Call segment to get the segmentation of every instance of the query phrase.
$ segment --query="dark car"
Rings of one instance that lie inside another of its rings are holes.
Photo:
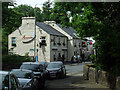
[[[0,86],[0,90],[22,90],[22,88],[19,82],[19,81],[13,73],[6,71],[0,71],[0,76],[1,80],[0,83],[1,81],[0,85],[3,85],[1,86]]]
[[[44,68],[42,64],[37,63],[33,62],[24,62],[24,64],[23,62],[20,68],[20,69],[24,69],[31,70],[33,71],[34,75],[37,79],[39,88],[43,88],[45,85],[46,76],[43,71],[43,67]]]
[[[42,64],[44,67],[46,69],[49,63],[46,61],[39,61],[34,63]]]
[[[35,79],[34,74],[31,70],[19,69],[12,69],[12,71],[11,72],[15,74],[19,81],[22,86],[23,89],[28,89],[33,90],[37,89],[37,83],[38,85],[36,78]]]
[[[47,76],[48,78],[52,78],[57,77],[58,78],[62,78],[66,77],[66,71],[65,67],[61,61],[57,61],[55,62],[50,62],[48,65],[46,70],[48,71]]]

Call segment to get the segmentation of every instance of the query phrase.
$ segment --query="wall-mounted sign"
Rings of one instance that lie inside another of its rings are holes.
[[[34,51],[34,49],[30,49],[30,51]]]
[[[29,33],[25,33],[23,36],[22,41],[24,43],[32,41],[34,38],[35,37],[34,32],[28,32]]]

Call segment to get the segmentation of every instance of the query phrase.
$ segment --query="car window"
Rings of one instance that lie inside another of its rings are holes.
[[[47,68],[60,68],[62,64],[60,63],[49,63]]]
[[[11,71],[16,75],[17,78],[29,78],[29,79],[33,78],[33,73],[26,71],[21,71],[23,70],[19,71],[13,71],[15,70]]]
[[[9,84],[9,76],[7,75],[2,74],[2,87],[3,85],[2,89],[3,88],[6,90],[8,90]]]
[[[25,64],[21,65],[20,69],[25,69],[29,70],[36,71],[36,72],[40,70],[40,66],[36,64]]]

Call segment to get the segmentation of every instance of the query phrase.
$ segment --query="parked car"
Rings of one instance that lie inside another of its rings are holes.
[[[80,55],[76,55],[78,56],[73,56],[71,60],[71,63],[82,63],[82,59]]]
[[[1,81],[0,81],[1,82],[0,85],[2,85],[2,87],[0,87],[0,90],[22,90],[22,86],[20,85],[19,80],[16,78],[16,76],[12,73],[7,71],[0,71],[0,78],[1,78]],[[2,82],[1,81],[2,81]]]
[[[39,61],[34,63],[42,64],[44,67],[46,69],[49,63],[46,61]]]
[[[57,61],[53,62],[50,62],[48,65],[46,70],[48,71],[47,76],[49,78],[57,77],[58,78],[62,78],[66,77],[66,71],[65,67],[61,61]]]
[[[31,70],[19,69],[12,69],[11,72],[15,74],[19,81],[22,86],[23,90],[24,89],[36,90],[38,88],[37,85],[38,84],[36,78],[35,79],[34,74]]]
[[[34,71],[33,72],[35,77],[36,77],[39,84],[39,86],[38,84],[39,88],[44,88],[45,85],[46,75],[43,70],[44,66],[43,68],[43,65],[35,62],[26,62],[22,63],[22,65],[20,67],[20,69],[25,69]]]

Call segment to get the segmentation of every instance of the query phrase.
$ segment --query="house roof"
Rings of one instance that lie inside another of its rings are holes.
[[[60,36],[65,36],[65,35],[59,32],[53,28],[49,25],[46,24],[42,22],[36,22],[37,27],[38,26],[48,33],[48,34]]]
[[[75,29],[74,29],[71,27],[62,27],[62,25],[58,24],[57,25],[68,34],[74,38],[76,37],[76,33]]]

